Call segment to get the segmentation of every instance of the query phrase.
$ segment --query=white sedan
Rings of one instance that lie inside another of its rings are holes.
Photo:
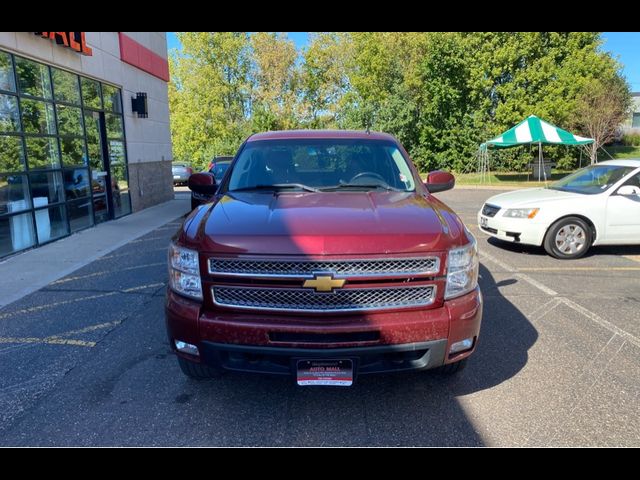
[[[489,198],[478,213],[479,228],[484,232],[501,240],[544,247],[548,254],[560,259],[572,259],[582,257],[592,245],[619,245],[640,244],[640,159],[606,161],[586,167],[544,188],[524,189],[501,194]]]

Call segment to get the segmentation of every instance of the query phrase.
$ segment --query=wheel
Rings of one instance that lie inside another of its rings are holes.
[[[468,359],[466,358],[459,361],[441,366],[434,370],[439,374],[444,375],[453,375],[463,370],[465,367]]]
[[[208,379],[219,377],[222,373],[222,370],[218,369],[205,365],[189,361],[181,357],[178,357],[179,366],[184,374],[188,377],[199,380]]]
[[[544,239],[544,247],[547,253],[552,256],[559,259],[576,259],[584,255],[591,246],[593,239],[592,231],[590,227],[583,219],[576,217],[568,217],[559,220],[550,227]]]

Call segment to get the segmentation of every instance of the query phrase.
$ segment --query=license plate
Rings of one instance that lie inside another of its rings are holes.
[[[178,179],[181,177],[178,175],[174,175],[173,177],[174,179]]]
[[[298,360],[297,365],[297,384],[303,386],[311,386],[315,385],[330,386],[351,386],[353,383],[353,362],[349,359],[339,359],[335,360]]]
[[[480,220],[480,226],[486,228],[488,225],[488,219],[485,217],[481,217]]]

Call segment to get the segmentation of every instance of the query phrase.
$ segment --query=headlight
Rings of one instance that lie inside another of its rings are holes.
[[[448,253],[447,276],[445,295],[445,299],[450,299],[467,293],[476,288],[478,281],[479,261],[477,247],[477,242],[473,236],[469,234],[469,237],[472,238],[472,242],[464,247],[452,249]]]
[[[171,289],[183,295],[197,299],[202,299],[202,292],[200,274],[198,252],[171,244],[169,248],[169,284]]]
[[[507,209],[503,216],[513,218],[526,218],[533,219],[539,211],[539,208],[531,208],[527,209]]]

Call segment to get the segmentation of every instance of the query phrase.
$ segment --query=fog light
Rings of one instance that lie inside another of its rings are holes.
[[[182,341],[176,340],[175,341],[175,345],[177,350],[183,353],[185,353],[196,356],[199,356],[199,351],[197,347],[197,346]]]
[[[453,343],[450,348],[450,354],[452,354],[467,350],[471,348],[473,344],[473,338],[469,338],[458,342]]]

